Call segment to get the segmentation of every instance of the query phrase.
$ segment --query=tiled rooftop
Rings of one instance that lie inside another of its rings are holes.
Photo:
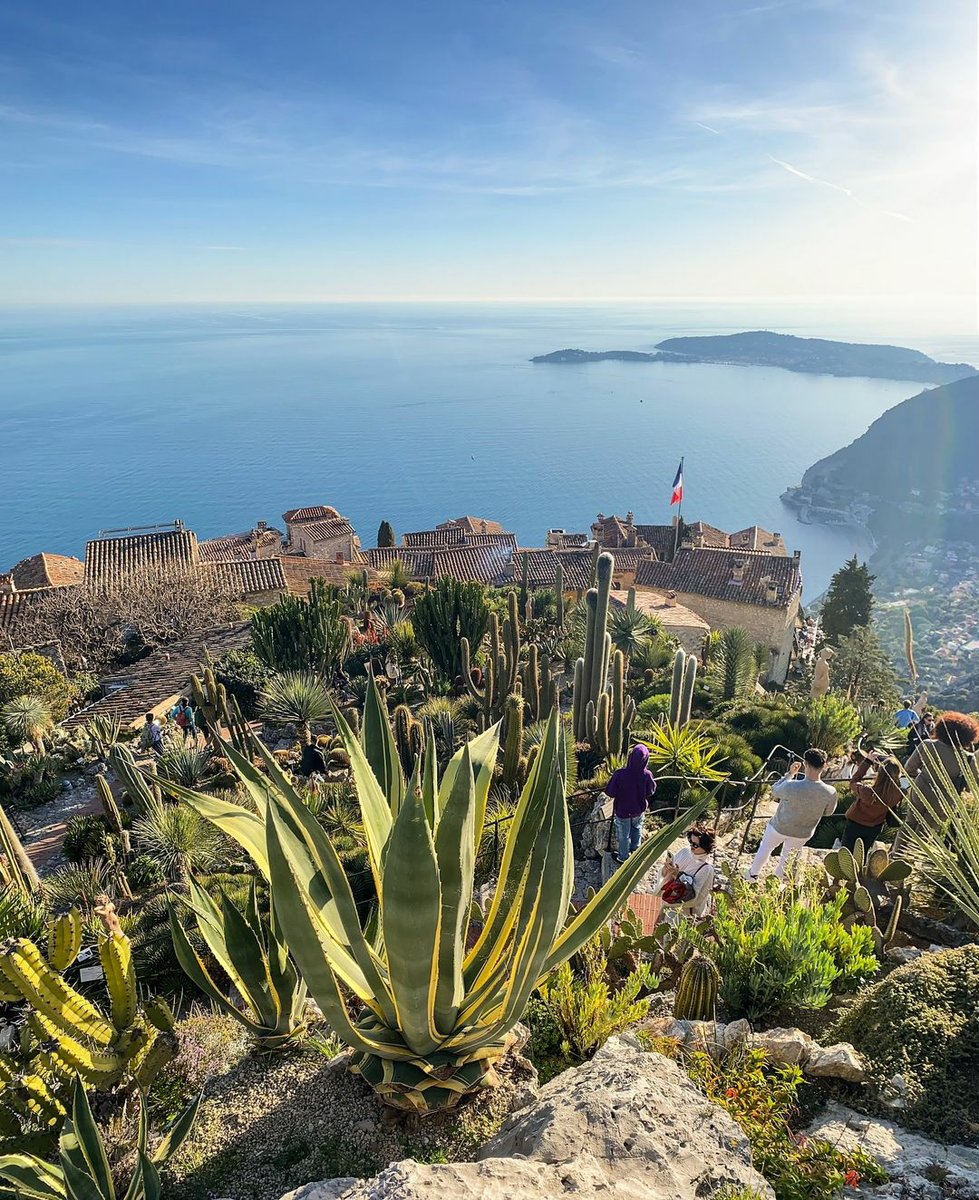
[[[54,588],[46,587],[11,592],[0,592],[0,636],[0,652],[10,648],[7,639],[13,637],[15,627],[34,601],[53,592]]]
[[[340,517],[339,511],[331,506],[320,505],[289,510],[282,515],[283,521],[288,524],[299,524],[314,521],[334,519]]]
[[[74,557],[41,552],[21,561],[11,569],[14,585],[20,590],[53,586],[68,586],[83,582],[85,568],[82,561]]]
[[[509,575],[514,556],[514,547],[506,543],[497,542],[478,546],[468,546],[452,548],[439,548],[433,551],[432,576],[436,578],[447,576],[464,581],[492,584]]]
[[[799,558],[736,550],[699,549],[695,550],[680,550],[672,563],[656,561],[640,564],[636,574],[636,584],[664,591],[695,594],[740,603],[774,607],[785,607],[802,587]],[[768,579],[775,585],[773,594],[766,585]],[[740,572],[740,582],[735,578]]]
[[[197,537],[192,531],[183,528],[158,532],[105,538],[90,541],[86,546],[85,569],[85,583],[104,586],[121,582],[139,571],[149,568],[189,569],[200,561]]]
[[[473,516],[464,516],[440,524],[437,528],[442,529],[455,526],[462,527],[466,533],[501,533],[505,532],[503,525],[496,521]]]
[[[329,519],[308,521],[303,523],[302,536],[316,542],[325,542],[354,533],[353,526],[346,517],[339,516]]]
[[[450,527],[430,530],[408,532],[403,535],[403,543],[405,547],[416,548],[444,547],[462,545],[465,535],[464,528],[454,525]]]
[[[324,579],[329,584],[342,587],[347,584],[351,575],[359,573],[365,568],[356,564],[348,563],[338,563],[295,555],[283,555],[279,561],[288,591],[294,595],[307,596],[312,578]],[[377,573],[369,567],[367,567],[369,583],[377,583]]]
[[[275,591],[284,592],[288,589],[280,558],[266,559],[236,559],[220,562],[209,562],[204,567],[218,572],[233,594],[245,597]]]
[[[369,549],[363,552],[363,556],[368,566],[378,571],[389,570],[395,561],[400,561],[411,576],[417,579],[423,579],[431,577],[433,573],[434,552],[431,548],[394,547]]]
[[[271,556],[282,547],[282,535],[278,530],[267,528],[231,534],[199,542],[198,546],[201,560],[212,562],[254,558],[260,551]]]

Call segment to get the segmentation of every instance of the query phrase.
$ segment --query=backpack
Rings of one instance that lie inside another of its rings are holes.
[[[693,874],[686,872],[680,873],[677,878],[665,884],[662,890],[662,898],[665,903],[681,905],[693,901],[696,895],[695,881],[696,877],[707,864],[706,862],[701,864]]]
[[[176,716],[176,724],[181,728],[187,727],[189,723],[188,711],[184,708],[179,710]]]

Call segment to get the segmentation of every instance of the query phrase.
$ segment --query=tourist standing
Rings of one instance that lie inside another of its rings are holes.
[[[917,724],[920,719],[919,714],[910,698],[905,698],[902,702],[902,706],[899,711],[895,714],[895,723],[898,729],[907,730],[912,726]]]
[[[626,767],[615,770],[604,790],[607,796],[613,799],[613,813],[618,849],[616,857],[619,863],[624,862],[639,846],[649,801],[656,792],[656,781],[648,766],[650,752],[646,745],[639,743],[631,749]]]
[[[183,732],[184,744],[191,740],[196,746],[197,740],[197,731],[195,715],[187,697],[181,697],[177,705],[171,713],[177,725]]]
[[[715,869],[712,857],[716,836],[715,829],[695,827],[686,832],[688,845],[667,860],[663,868],[661,893],[667,904],[667,912],[700,920],[706,915],[713,889]],[[686,892],[693,892],[688,900],[670,901],[670,884],[684,883]]]
[[[941,824],[948,816],[947,803],[950,799],[950,790],[960,796],[967,781],[962,771],[961,756],[972,752],[979,741],[979,722],[967,715],[957,712],[947,712],[935,722],[933,737],[922,742],[905,763],[904,770],[912,785],[908,797],[907,823],[918,829]],[[904,828],[898,830],[893,849],[899,854],[908,842]]]
[[[145,713],[144,736],[148,749],[158,756],[162,756],[164,752],[162,729],[160,722],[152,711]]]
[[[845,814],[846,821],[840,845],[853,853],[857,840],[863,841],[865,852],[869,852],[875,842],[880,836],[890,815],[901,806],[904,795],[901,785],[902,764],[895,756],[874,756],[863,754],[849,784],[855,799]],[[872,782],[864,782],[872,766],[877,768]]]
[[[774,850],[781,844],[782,849],[776,872],[779,878],[784,878],[790,855],[803,846],[811,838],[823,816],[832,814],[836,809],[838,797],[834,788],[820,779],[827,762],[827,754],[819,748],[811,748],[804,753],[802,761],[793,762],[785,776],[773,786],[772,792],[779,802],[775,813],[768,823],[759,848],[749,871],[749,879],[756,880]]]
[[[935,720],[934,716],[929,710],[922,713],[921,720],[911,725],[908,730],[908,755],[913,754],[921,743],[934,738]]]

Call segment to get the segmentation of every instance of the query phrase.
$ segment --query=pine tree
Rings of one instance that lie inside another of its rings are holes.
[[[851,634],[855,628],[869,625],[873,603],[871,587],[876,577],[870,574],[866,563],[860,564],[855,555],[832,577],[822,609],[822,629],[827,640],[836,645],[840,638]]]
[[[380,524],[377,535],[377,546],[380,548],[391,548],[395,547],[397,543],[394,529],[391,523],[384,519]]]

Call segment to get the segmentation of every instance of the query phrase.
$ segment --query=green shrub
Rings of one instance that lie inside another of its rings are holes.
[[[822,697],[811,699],[806,706],[807,739],[810,745],[819,747],[831,755],[837,755],[860,735],[862,728],[860,713],[854,705],[840,696],[830,694]]]
[[[224,685],[228,693],[236,698],[244,716],[249,719],[257,718],[259,711],[260,697],[268,682],[271,672],[254,651],[249,649],[229,651],[217,664],[216,673],[218,681]]]
[[[720,894],[711,938],[688,925],[683,933],[715,962],[721,973],[720,995],[731,1014],[761,1024],[793,1008],[819,1009],[826,1005],[834,991],[850,990],[877,971],[879,964],[873,953],[872,930],[861,925],[847,930],[842,923],[843,896],[823,903],[812,888],[780,888],[743,882],[735,885],[733,896]]]
[[[107,844],[112,837],[112,832],[105,817],[100,814],[84,814],[72,818],[68,823],[63,840],[62,848],[64,856],[68,862],[76,863],[104,857]]]
[[[798,1110],[798,1091],[804,1080],[798,1066],[784,1065],[769,1069],[764,1051],[742,1046],[716,1059],[704,1051],[693,1051],[685,1064],[691,1078],[713,1102],[726,1109],[750,1140],[753,1164],[772,1186],[777,1200],[833,1200],[845,1186],[858,1187],[863,1182],[875,1184],[886,1182],[888,1174],[863,1150],[842,1150],[826,1140],[794,1133],[791,1123]]]
[[[646,725],[669,715],[671,700],[669,692],[661,692],[652,695],[640,702],[637,707],[637,716],[641,724]]]
[[[0,706],[15,698],[26,695],[40,696],[46,703],[55,723],[63,719],[79,696],[78,688],[46,656],[32,652],[0,654]]]
[[[897,1074],[906,1082],[906,1106],[901,1110],[900,1123],[947,1143],[979,1143],[979,1003],[979,946],[969,945],[928,955],[900,967],[860,996],[831,1032],[833,1038],[850,1040],[865,1057],[873,1081],[880,1090]]]
[[[778,744],[785,746],[792,752],[801,754],[809,744],[805,720],[799,711],[786,702],[781,700],[758,702],[747,701],[730,707],[724,713],[723,720],[734,732],[745,738],[755,754],[766,760]]]

